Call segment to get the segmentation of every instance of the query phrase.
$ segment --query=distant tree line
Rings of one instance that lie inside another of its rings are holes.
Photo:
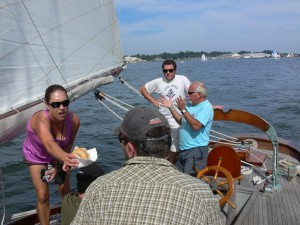
[[[165,52],[160,54],[147,55],[143,54],[130,55],[133,57],[136,57],[147,61],[151,61],[159,59],[170,59],[179,60],[188,59],[199,58],[204,54],[208,57],[220,57],[224,55],[230,54],[234,54],[231,52],[221,52],[217,51],[209,52],[200,51],[202,52],[184,51],[186,52],[181,51],[177,53],[169,53]],[[272,54],[272,51],[270,50],[265,50],[260,53]],[[241,51],[237,53],[241,55],[243,54],[250,53],[252,53],[249,51]],[[288,53],[284,53],[282,54],[286,54]],[[259,52],[254,52],[257,53]]]

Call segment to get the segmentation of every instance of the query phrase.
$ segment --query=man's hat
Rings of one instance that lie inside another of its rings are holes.
[[[169,128],[169,125],[164,115],[163,115],[156,109],[148,107],[143,107],[139,108],[137,107],[127,112],[118,130],[118,132],[122,132],[126,137],[132,140],[139,141],[146,141],[150,139],[147,139],[146,135],[148,131],[155,127],[159,127],[161,126]]]

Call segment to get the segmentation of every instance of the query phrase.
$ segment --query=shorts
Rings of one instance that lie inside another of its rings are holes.
[[[173,152],[178,152],[180,151],[179,146],[179,133],[180,127],[173,129],[172,127],[171,132],[171,137],[172,139],[170,151]]]
[[[59,185],[62,185],[64,183],[66,175],[66,174],[65,170],[64,172],[62,168],[63,164],[59,162],[57,164],[57,168],[58,172],[55,178],[55,183]]]
[[[23,157],[23,162],[24,164],[33,165],[42,165],[47,166],[49,164],[53,164],[53,162],[33,162],[28,160]]]
[[[206,166],[208,154],[208,146],[200,146],[193,148],[189,149],[180,151],[176,165],[179,170],[184,173],[189,175],[196,176],[196,171],[192,168],[195,167],[199,170],[203,170]]]

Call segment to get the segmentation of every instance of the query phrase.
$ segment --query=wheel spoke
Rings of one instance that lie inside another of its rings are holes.
[[[228,180],[225,180],[220,182],[219,181],[218,186],[222,186],[226,184],[228,184]]]
[[[217,179],[218,173],[220,171],[216,170],[215,173],[214,177],[214,181],[218,180]]]
[[[225,197],[223,193],[218,189],[215,190],[222,198]]]
[[[210,181],[210,179],[208,177],[204,176],[202,176],[201,179],[202,179],[207,183],[211,182]]]

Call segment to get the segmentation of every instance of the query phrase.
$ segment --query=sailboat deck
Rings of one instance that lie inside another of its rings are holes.
[[[235,180],[235,192],[230,200],[236,205],[236,209],[231,208],[227,203],[223,209],[222,208],[223,215],[222,219],[226,225],[236,224],[241,225],[268,225],[285,224],[294,225],[299,224],[300,218],[300,178],[298,175],[290,180],[288,178],[287,173],[280,165],[278,169],[280,174],[278,177],[278,182],[280,187],[271,191],[266,187],[264,192],[263,190],[265,182],[256,185],[252,182],[254,176],[259,176],[264,180],[267,176],[264,171],[259,167],[253,167],[253,172],[247,175],[246,174],[239,184]],[[271,170],[272,166],[272,158],[266,157],[265,164],[268,170]],[[279,154],[279,159],[285,159],[292,160],[298,163],[299,162],[287,155]],[[52,219],[51,224],[60,224],[59,214]],[[24,219],[17,222],[13,222],[9,224],[30,224],[28,223],[24,223]],[[266,181],[271,182],[268,178]]]
[[[277,224],[299,224],[300,218],[300,178],[298,175],[290,180],[288,178],[287,173],[283,168],[279,166],[279,173],[282,174],[278,176],[278,188],[271,190],[267,187],[265,191],[263,190],[265,182],[255,185],[252,181],[254,176],[260,176],[263,180],[267,177],[264,172],[259,168],[254,168],[252,173],[248,175],[245,175],[240,184],[235,185],[236,190],[234,195],[231,199],[233,203],[237,205],[237,209],[233,209],[227,204],[224,208],[224,213],[226,216],[226,224],[235,224],[250,225],[254,224],[258,225]],[[271,158],[267,158],[265,162],[268,169],[272,168],[272,162]],[[289,156],[280,155],[279,160]],[[269,178],[268,181],[272,181]]]

